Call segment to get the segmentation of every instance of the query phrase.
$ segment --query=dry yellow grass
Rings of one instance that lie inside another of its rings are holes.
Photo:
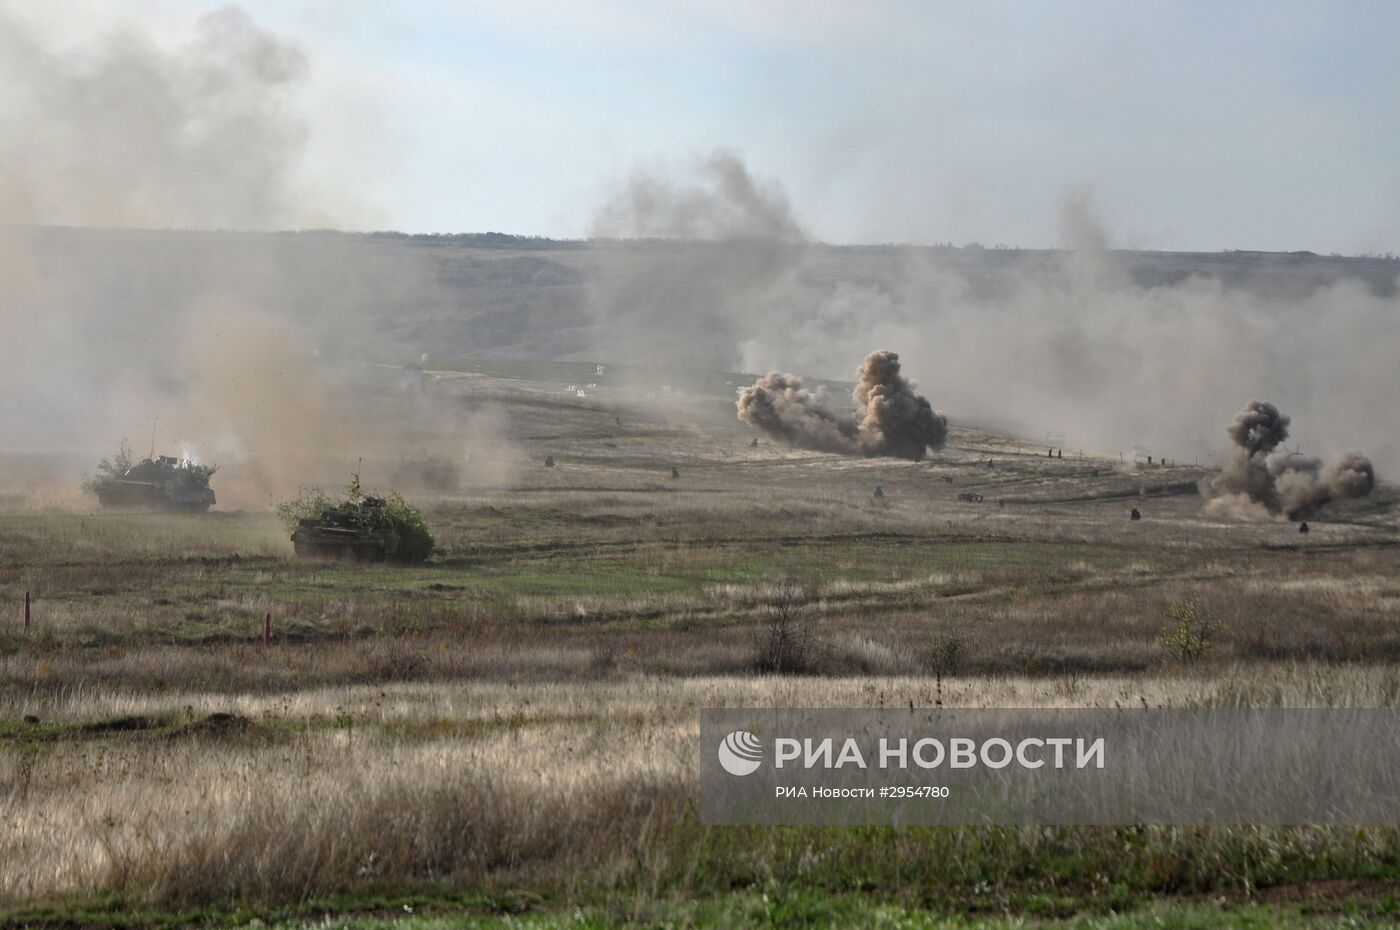
[[[1194,481],[1199,469],[1126,469],[1112,462],[1044,459],[1043,450],[960,428],[948,453],[918,465],[751,446],[731,412],[703,398],[644,415],[634,391],[586,405],[560,402],[556,390],[468,377],[445,386],[457,402],[508,407],[521,466],[510,487],[476,485],[425,500],[444,550],[440,564],[411,569],[296,562],[267,514],[190,518],[24,511],[0,515],[0,606],[36,595],[36,631],[0,628],[0,906],[108,892],[155,903],[294,899],[363,886],[544,889],[565,896],[601,889],[695,893],[788,880],[820,889],[1041,887],[1037,869],[1095,889],[1112,882],[1155,893],[1381,870],[1400,860],[1400,842],[1391,831],[981,831],[834,833],[704,831],[694,824],[697,710],[717,706],[1390,706],[1400,701],[1400,550],[1392,496],[1344,510],[1302,539],[1287,525],[1209,521],[1194,495],[1153,496],[1156,486]],[[783,577],[801,583],[800,618],[814,645],[806,676],[762,677],[752,673]],[[1210,660],[1186,672],[1156,642],[1172,602],[1196,598],[1222,621]],[[954,643],[959,666],[933,673],[939,649]],[[273,612],[277,644],[260,646],[260,617]],[[962,489],[986,495],[983,505],[956,500]],[[1148,519],[1130,524],[1127,507],[1142,506]]]
[[[378,877],[411,882],[446,878],[480,884],[509,880],[557,885],[580,881],[606,886],[658,868],[672,870],[673,832],[684,826],[695,802],[697,708],[727,706],[928,706],[941,699],[946,706],[1390,706],[1400,700],[1400,682],[1390,670],[1308,666],[1248,667],[1205,676],[1057,678],[914,678],[631,678],[591,682],[412,684],[309,690],[283,695],[85,693],[48,706],[46,720],[73,724],[140,715],[167,720],[164,730],[102,736],[71,729],[39,752],[5,751],[0,757],[0,860],[12,864],[0,874],[0,902],[10,905],[72,893],[116,892],[156,901],[197,901],[261,895],[296,898]],[[213,734],[194,726],[214,712],[238,714],[244,720]]]

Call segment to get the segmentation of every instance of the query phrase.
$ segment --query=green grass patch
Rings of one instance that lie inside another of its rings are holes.
[[[285,909],[203,909],[178,913],[100,905],[0,914],[5,925],[70,930],[100,927],[109,930],[173,930],[184,927],[231,928],[242,930],[611,930],[615,928],[693,928],[697,930],[758,930],[764,928],[856,928],[875,930],[1200,930],[1322,930],[1398,926],[1380,915],[1348,913],[1309,913],[1301,909],[1253,904],[1225,905],[1194,902],[1161,901],[1115,911],[1096,910],[1056,919],[1013,914],[987,915],[957,914],[884,901],[857,894],[818,896],[773,890],[764,893],[746,892],[699,900],[618,899],[610,902],[552,907],[530,896],[504,894],[465,898],[410,895],[320,900]]]
[[[32,565],[98,559],[160,558],[181,559],[243,555],[280,555],[290,552],[290,542],[274,514],[234,513],[184,514],[104,512],[90,513],[42,512],[0,514],[0,557],[16,565]]]

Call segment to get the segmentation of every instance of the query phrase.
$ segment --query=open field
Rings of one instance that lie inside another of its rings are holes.
[[[353,926],[479,926],[641,925],[702,926],[930,926],[1085,917],[1063,926],[1334,926],[1393,913],[1400,888],[1400,832],[1388,829],[708,829],[695,824],[696,709],[718,706],[1392,706],[1400,700],[1400,497],[1392,487],[1324,514],[1305,537],[1290,523],[1236,523],[1204,517],[1196,484],[1209,473],[1193,465],[1148,466],[1072,449],[1048,459],[1044,448],[955,422],[949,449],[923,463],[847,458],[758,444],[733,414],[734,375],[697,373],[663,387],[648,371],[465,360],[384,404],[446,411],[442,436],[413,450],[424,461],[457,461],[460,477],[414,486],[441,546],[432,563],[412,568],[298,560],[272,513],[116,514],[12,506],[0,520],[0,905],[31,924],[291,921],[342,911]],[[794,675],[756,672],[772,606],[793,590],[808,646]],[[1157,641],[1171,605],[1195,599],[1218,623],[1207,657],[1184,665]],[[411,473],[394,453],[373,449],[362,466],[366,486],[388,485]],[[451,426],[480,413],[500,426],[464,460]],[[34,630],[19,628],[24,591],[34,596]],[[272,613],[275,643],[260,642],[264,614]]]

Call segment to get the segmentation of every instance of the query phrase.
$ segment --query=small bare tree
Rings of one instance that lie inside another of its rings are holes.
[[[1173,601],[1168,608],[1168,616],[1173,625],[1164,628],[1158,635],[1158,641],[1161,647],[1183,664],[1193,665],[1208,657],[1213,649],[1213,639],[1221,626],[1218,619],[1195,599],[1191,598],[1183,601]]]
[[[785,576],[775,583],[773,593],[765,607],[765,627],[760,639],[756,667],[761,672],[780,674],[800,673],[809,667],[813,643],[805,627],[804,607],[809,593],[803,586]]]

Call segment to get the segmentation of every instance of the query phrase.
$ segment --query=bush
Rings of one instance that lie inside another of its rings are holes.
[[[97,468],[97,479],[119,479],[123,477],[134,463],[132,456],[132,451],[125,441],[123,440],[116,455],[110,460],[103,458]]]
[[[805,627],[803,610],[808,594],[802,586],[784,577],[776,583],[772,597],[766,606],[764,630],[758,642],[758,653],[755,659],[755,669],[761,673],[780,674],[796,674],[808,671],[812,659],[813,643]]]
[[[923,655],[924,663],[931,672],[937,675],[955,675],[960,671],[964,654],[963,639],[954,635],[945,633],[937,636]]]
[[[1185,664],[1194,664],[1209,655],[1212,649],[1212,639],[1219,627],[1219,622],[1194,599],[1183,601],[1173,601],[1169,607],[1168,614],[1174,625],[1164,629],[1158,636],[1159,644],[1181,662]]]

